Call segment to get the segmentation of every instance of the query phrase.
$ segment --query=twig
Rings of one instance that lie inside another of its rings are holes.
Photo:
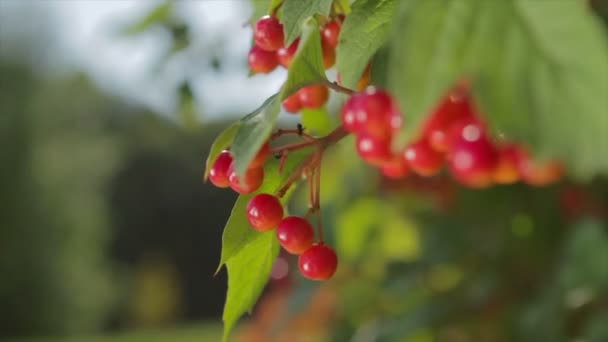
[[[357,92],[353,90],[342,86],[340,85],[336,82],[332,82],[328,80],[325,80],[324,84],[328,87],[338,92],[340,92],[348,95],[352,95]]]
[[[319,238],[319,243],[323,243],[324,239],[323,236],[322,219],[320,207],[320,199],[321,177],[321,169],[322,151],[319,152],[318,161],[316,166],[315,179],[315,203],[314,207],[317,215],[317,226]]]
[[[273,140],[281,136],[286,135],[297,135],[305,139],[310,141],[318,139],[311,135],[310,134],[304,133],[302,129],[288,130],[279,129],[274,133],[270,136],[270,140]]]
[[[321,143],[320,142],[320,140],[314,140],[312,141],[305,141],[286,145],[275,148],[273,148],[269,151],[272,153],[285,152],[296,150],[313,145]]]

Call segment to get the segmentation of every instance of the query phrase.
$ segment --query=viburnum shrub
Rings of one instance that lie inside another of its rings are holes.
[[[427,20],[439,20],[434,8],[450,11],[442,1],[413,1],[419,5],[398,11],[399,1],[356,0],[351,8],[349,1],[314,1],[305,7],[297,0],[271,1],[270,12],[253,23],[253,45],[249,53],[249,65],[252,73],[269,73],[279,65],[287,69],[287,77],[282,87],[256,110],[228,128],[218,136],[208,155],[206,177],[218,187],[230,187],[240,194],[224,233],[221,264],[228,267],[229,287],[224,316],[228,331],[240,316],[254,304],[269,276],[280,245],[287,253],[298,255],[298,267],[302,276],[316,281],[344,276],[340,266],[341,253],[335,251],[331,240],[325,241],[321,202],[321,168],[328,149],[346,138],[361,162],[379,170],[379,176],[408,188],[422,189],[429,183],[437,193],[454,183],[474,191],[517,183],[537,187],[554,184],[572,172],[573,177],[587,177],[608,168],[607,161],[589,157],[596,154],[593,138],[572,131],[587,128],[595,133],[608,133],[608,128],[579,123],[592,117],[599,119],[598,108],[572,98],[591,90],[589,78],[578,78],[576,85],[554,84],[549,68],[560,63],[561,59],[529,67],[520,65],[518,59],[507,65],[500,64],[511,50],[486,55],[474,49],[497,44],[510,44],[510,49],[526,49],[516,44],[527,44],[550,34],[540,29],[529,40],[516,38],[498,43],[481,34],[474,34],[466,44],[460,41],[474,25],[456,25],[456,14],[446,23],[428,30],[417,29]],[[276,128],[281,109],[289,113],[303,113],[302,122],[324,122],[331,127],[325,135],[316,127]],[[303,214],[286,216],[289,197],[301,182],[307,188],[308,206]],[[573,129],[552,127],[555,120],[568,120]],[[538,29],[533,25],[514,31],[513,35]],[[537,92],[535,82],[544,82],[547,92]],[[448,26],[460,33],[453,36],[443,32]],[[578,156],[568,141],[587,153]],[[326,107],[331,96],[340,108]],[[464,13],[474,0],[462,0]],[[529,48],[551,53],[541,44]],[[486,25],[501,25],[509,20],[495,22],[488,19]],[[600,135],[601,145],[606,148],[605,135]],[[336,68],[337,73],[325,73],[329,68]],[[583,68],[587,75],[597,71]],[[504,85],[507,79],[518,85]],[[498,26],[492,32],[502,34]],[[335,82],[327,77],[336,74]]]

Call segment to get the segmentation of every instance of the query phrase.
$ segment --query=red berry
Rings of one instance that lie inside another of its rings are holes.
[[[391,161],[392,157],[391,148],[391,143],[390,138],[376,138],[366,134],[356,136],[356,148],[359,155],[363,160],[370,164],[377,166],[382,166]]]
[[[379,138],[390,136],[401,127],[401,123],[402,119],[396,105],[389,94],[385,91],[371,87],[362,92],[352,96],[361,97],[361,100],[354,100],[355,121],[360,133],[367,133],[372,136]]]
[[[351,96],[345,103],[342,108],[341,113],[342,124],[345,130],[352,133],[355,133],[359,131],[358,126],[356,122],[356,111],[361,107],[357,102],[362,100],[362,96]]]
[[[259,194],[252,198],[247,205],[247,217],[250,224],[255,230],[262,231],[270,230],[276,227],[283,218],[283,207],[278,198],[270,194],[262,193],[264,194]]]
[[[499,153],[497,165],[493,173],[493,181],[499,184],[512,184],[518,181],[520,177],[518,169],[518,155],[517,146],[513,145],[507,145],[499,148],[498,155]]]
[[[474,117],[468,117],[455,121],[451,126],[447,139],[448,153],[452,146],[462,141],[471,142],[481,139],[487,139],[486,126],[478,118]]]
[[[278,49],[276,53],[279,64],[286,68],[288,68],[290,65],[297,51],[299,43],[299,38],[298,38],[288,47],[282,47]]]
[[[296,93],[283,100],[282,104],[285,110],[290,113],[298,113],[302,108],[302,106],[298,93]]]
[[[275,53],[263,50],[258,46],[254,45],[250,51],[248,57],[248,62],[250,67],[253,72],[258,73],[268,73],[275,69],[278,65],[278,61]]]
[[[534,186],[545,186],[556,182],[564,175],[564,169],[561,163],[554,161],[539,162],[532,160],[528,153],[523,149],[519,149],[518,154],[518,168],[521,178],[527,183]]]
[[[422,176],[431,176],[437,174],[440,170],[444,161],[444,156],[440,153],[431,148],[431,147],[427,139],[422,139],[408,146],[404,151],[403,156],[411,170]]]
[[[255,191],[259,188],[263,181],[264,175],[264,169],[260,167],[258,168],[249,168],[245,173],[243,180],[240,180],[236,173],[234,169],[234,162],[232,162],[229,168],[228,173],[229,180],[231,188],[235,191],[241,194],[247,194],[251,193]]]
[[[336,270],[338,265],[338,262],[336,254],[332,249],[323,244],[315,244],[299,256],[298,264],[300,271],[304,277],[314,280],[326,280],[332,277]]]
[[[312,227],[306,219],[296,216],[289,216],[280,221],[277,230],[277,237],[282,247],[291,254],[301,254],[312,246],[314,239],[314,232]]]
[[[258,168],[263,167],[263,166],[268,159],[270,155],[270,147],[269,143],[265,143],[260,149],[254,158],[251,162],[249,166],[249,168]]]
[[[382,166],[381,170],[384,176],[393,179],[398,179],[403,178],[409,174],[409,169],[404,159],[400,156],[393,156],[390,162],[387,163]]]
[[[454,143],[449,156],[450,169],[453,176],[462,183],[474,187],[485,187],[492,184],[493,176],[495,170],[498,163],[498,153],[494,144],[482,133],[478,138],[476,132],[471,131],[469,139],[464,138]]]
[[[324,45],[322,46],[322,50],[323,64],[325,69],[329,69],[335,64],[336,56],[335,50],[333,47]]]
[[[225,188],[230,186],[228,175],[228,171],[233,159],[231,154],[228,150],[223,150],[219,155],[213,164],[209,172],[209,179],[216,187]]]
[[[257,45],[262,49],[268,51],[275,51],[282,47],[284,39],[283,26],[275,17],[267,16],[262,17],[256,22],[254,30],[254,39]]]
[[[322,107],[328,101],[329,95],[329,91],[326,86],[320,85],[314,85],[312,86],[304,87],[297,92],[300,102],[303,108],[310,108],[312,109]]]
[[[470,98],[463,94],[455,92],[451,92],[444,98],[425,123],[423,131],[429,142],[434,149],[440,152],[447,152],[450,144],[450,133],[457,122],[472,118],[474,117],[474,110]]]
[[[329,47],[335,48],[338,44],[339,40],[339,36],[341,28],[341,24],[338,20],[333,20],[326,24],[322,30],[322,38],[324,43]]]

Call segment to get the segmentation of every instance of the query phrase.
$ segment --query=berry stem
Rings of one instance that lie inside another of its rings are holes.
[[[289,130],[279,129],[274,133],[270,136],[270,140],[272,140],[276,139],[281,136],[286,135],[297,135],[309,141],[313,141],[317,139],[313,136],[309,134],[302,132],[303,131],[299,129]]]
[[[316,156],[314,152],[304,160],[287,180],[283,186],[277,191],[277,197],[283,197],[292,184],[300,178],[305,171],[310,165]]]
[[[314,169],[309,172],[308,177],[309,197],[309,206],[308,204],[309,209],[309,213],[315,212],[314,211],[315,199],[314,186],[313,188]]]
[[[348,135],[349,133],[350,132],[346,131],[342,125],[341,125],[335,129],[326,136],[322,138],[319,139],[321,145],[323,149],[324,149],[333,144],[334,144],[340,140]]]
[[[311,141],[307,141],[290,144],[271,149],[270,152],[274,154],[275,153],[283,153],[285,152],[297,150],[303,148],[313,145],[318,144],[320,140],[315,140]]]
[[[352,95],[357,92],[353,90],[342,86],[340,85],[336,82],[332,82],[328,80],[325,80],[324,84],[328,87],[335,91],[343,93],[348,95]]]
[[[315,200],[314,207],[316,212],[317,218],[317,226],[319,238],[319,242],[323,243],[324,239],[323,236],[322,219],[320,207],[320,199],[321,177],[321,168],[322,152],[318,152],[318,159],[315,170],[316,170],[315,174]]]

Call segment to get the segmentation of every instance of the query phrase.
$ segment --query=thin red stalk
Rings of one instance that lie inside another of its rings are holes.
[[[277,147],[270,150],[270,152],[274,154],[274,153],[292,151],[307,147],[313,145],[318,144],[318,140],[314,140],[316,141],[305,141],[286,145]]]
[[[308,134],[296,129],[297,130],[287,130],[279,129],[274,133],[270,136],[270,140],[273,140],[281,136],[286,135],[297,135],[305,139],[310,141],[314,140],[318,140],[313,136],[309,134]]]
[[[310,164],[315,156],[315,154],[312,154],[312,155],[302,162],[302,163],[293,173],[286,181],[284,184],[277,192],[278,197],[283,197],[291,185],[300,178],[302,174]]]
[[[314,211],[315,197],[313,185],[314,169],[310,170],[310,171],[308,175],[308,179],[309,195],[309,210],[310,210]]]
[[[281,153],[281,158],[279,164],[279,170],[278,168],[279,174],[282,173],[283,170],[288,156],[288,152],[285,151]]]
[[[319,239],[322,244],[324,240],[323,236],[322,219],[320,207],[320,199],[321,177],[321,166],[322,152],[319,152],[318,162],[316,166],[315,179],[315,208],[317,216],[317,226]]]

